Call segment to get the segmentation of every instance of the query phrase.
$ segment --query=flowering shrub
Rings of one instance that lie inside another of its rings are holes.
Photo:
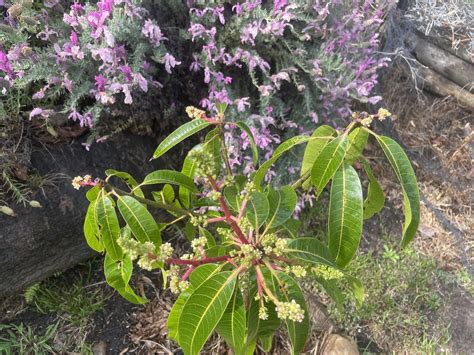
[[[68,113],[70,120],[78,122],[82,126],[92,128],[106,105],[114,104],[118,99],[126,104],[132,104],[134,91],[148,92],[152,88],[163,87],[155,78],[154,74],[158,68],[171,74],[174,67],[180,64],[168,50],[166,44],[167,39],[155,21],[149,18],[147,10],[139,5],[142,1],[118,0],[102,0],[95,4],[74,2],[68,10],[64,10],[58,1],[47,1],[37,6],[27,1],[20,1],[10,7],[0,36],[4,47],[0,49],[0,69],[4,75],[0,82],[6,95],[11,87],[26,91],[33,88],[30,119],[41,117],[47,119],[51,112],[51,104],[62,102],[62,110]]]
[[[305,0],[264,2],[259,0],[237,1],[216,1],[204,6],[198,1],[189,1],[189,28],[183,28],[181,37],[174,38],[177,53],[171,53],[164,28],[170,27],[174,12],[183,11],[182,7],[162,1],[158,5],[170,12],[167,19],[160,18],[161,24],[151,17],[151,4],[144,0],[104,0],[93,3],[76,1],[66,10],[57,0],[44,1],[33,5],[32,1],[17,0],[8,10],[1,28],[0,68],[4,95],[12,85],[27,91],[33,83],[33,105],[38,107],[29,117],[48,117],[47,107],[59,97],[64,97],[63,109],[69,113],[71,119],[89,127],[98,119],[104,106],[120,100],[128,104],[133,103],[133,90],[146,92],[152,87],[163,86],[156,80],[157,70],[171,74],[177,65],[187,66],[191,73],[198,73],[209,90],[207,97],[197,98],[204,109],[215,109],[213,102],[227,103],[235,109],[234,116],[246,111],[259,114],[255,127],[263,137],[262,149],[267,141],[276,142],[268,127],[283,124],[280,128],[315,128],[311,123],[318,122],[320,117],[332,120],[349,117],[351,100],[374,103],[381,98],[372,94],[377,78],[376,70],[385,65],[386,60],[375,53],[379,44],[378,31],[384,11],[390,8],[390,1],[377,5],[372,0],[344,2],[338,1],[309,1]],[[95,103],[87,106],[87,97],[94,98]],[[290,100],[295,107],[287,107]],[[195,45],[189,46],[190,39]]]
[[[298,280],[310,277],[320,282],[330,295],[338,295],[336,280],[345,279],[351,287],[357,303],[363,302],[363,288],[359,281],[343,270],[357,252],[361,236],[363,220],[379,212],[384,204],[383,192],[363,154],[369,136],[373,136],[386,155],[402,187],[405,213],[402,246],[406,246],[415,236],[420,216],[417,182],[409,160],[399,145],[390,138],[378,135],[368,128],[373,120],[382,120],[391,114],[383,109],[377,115],[355,114],[353,122],[339,132],[327,125],[321,126],[311,134],[291,137],[276,148],[274,154],[258,166],[259,150],[251,130],[244,122],[227,122],[224,115],[226,105],[217,103],[218,113],[208,116],[204,111],[191,107],[186,110],[192,119],[161,141],[152,158],[160,158],[183,140],[207,128],[211,128],[202,143],[191,149],[184,160],[181,172],[170,170],[160,170],[150,173],[140,184],[128,173],[108,169],[106,180],[94,179],[90,176],[76,177],[73,182],[74,187],[93,186],[86,194],[90,202],[84,224],[85,238],[92,249],[105,254],[104,270],[107,282],[129,301],[140,304],[147,301],[135,293],[129,284],[134,260],[138,260],[138,266],[146,270],[161,269],[170,291],[179,295],[167,320],[169,337],[179,343],[185,354],[198,354],[214,330],[221,335],[236,354],[252,353],[258,343],[270,345],[274,333],[283,323],[287,329],[294,354],[304,351],[310,327],[304,295],[298,285]],[[298,222],[293,218],[298,195],[312,188],[318,197],[331,180],[327,240],[322,241],[313,236],[301,236],[298,232]],[[298,181],[278,188],[262,184],[267,171],[283,154],[305,142],[306,147]],[[230,126],[245,132],[250,141],[256,171],[248,177],[237,173],[230,164],[225,134]],[[176,251],[170,243],[162,243],[161,233],[169,227],[184,222],[190,245],[189,252]],[[358,174],[354,166],[361,166],[366,173],[369,183],[365,201]],[[171,219],[157,223],[147,208],[158,208],[168,212]],[[152,199],[146,197],[142,186],[162,186],[151,193]],[[119,179],[128,186],[127,192],[112,185],[112,179]],[[124,221],[122,228],[117,215],[117,209]]]

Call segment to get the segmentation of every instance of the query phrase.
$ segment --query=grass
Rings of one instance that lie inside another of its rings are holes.
[[[42,283],[31,286],[25,291],[24,296],[27,303],[34,305],[37,311],[44,314],[56,314],[62,319],[74,326],[81,327],[85,326],[94,313],[104,308],[106,297],[100,288],[87,287],[91,280],[91,273],[94,267],[93,262],[90,262],[81,266],[82,271],[72,276],[61,275],[50,278]]]
[[[372,252],[358,255],[347,269],[350,274],[359,278],[365,286],[366,298],[361,308],[356,308],[353,302],[346,301],[341,309],[330,304],[330,314],[348,335],[360,338],[364,337],[369,349],[372,343],[382,351],[434,353],[446,347],[450,339],[449,326],[443,323],[437,312],[442,309],[448,300],[442,297],[439,291],[441,279],[436,260],[425,256],[410,247],[402,252],[388,244],[381,253],[377,255]]]
[[[23,296],[29,307],[30,313],[46,314],[50,324],[43,329],[44,316],[38,317],[31,315],[27,319],[33,319],[29,323],[0,324],[0,355],[21,354],[60,354],[67,353],[92,354],[91,346],[86,341],[86,337],[93,325],[92,316],[105,307],[107,297],[102,288],[93,284],[93,275],[92,270],[99,268],[96,261],[91,261],[75,268],[67,273],[56,275],[44,281],[26,289]]]
[[[17,354],[32,354],[36,355],[49,354],[54,354],[55,352],[52,344],[54,339],[57,334],[59,323],[52,324],[47,327],[43,334],[40,335],[36,334],[32,328],[22,323],[18,325],[4,325],[0,324],[0,354],[4,355]]]

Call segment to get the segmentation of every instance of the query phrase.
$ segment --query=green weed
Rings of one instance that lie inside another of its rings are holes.
[[[0,324],[0,354],[5,355],[16,354],[27,355],[31,354],[33,355],[54,354],[55,352],[52,343],[57,333],[58,325],[59,323],[52,324],[46,328],[45,333],[41,335],[35,334],[33,328],[22,323],[17,325]]]
[[[347,272],[360,279],[364,285],[367,299],[359,309],[352,302],[347,302],[340,309],[331,303],[330,312],[332,316],[350,335],[355,336],[362,334],[371,342],[386,351],[413,351],[425,353],[433,353],[448,343],[450,338],[448,327],[435,317],[435,311],[441,308],[447,300],[443,299],[438,291],[439,273],[436,261],[417,252],[411,246],[404,251],[399,251],[394,247],[387,245],[379,256],[369,253],[357,256],[348,267]]]

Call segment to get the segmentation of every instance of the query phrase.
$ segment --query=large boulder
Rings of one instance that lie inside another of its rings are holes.
[[[87,206],[85,191],[78,191],[73,188],[68,177],[51,187],[46,187],[34,197],[43,207],[37,208],[14,206],[16,218],[0,214],[0,297],[7,296],[56,272],[64,270],[92,256],[94,252],[87,246],[83,234],[83,221]],[[109,168],[129,172],[139,179],[157,167],[157,163],[148,162],[157,143],[154,139],[131,135],[117,135],[103,143],[94,145],[88,153],[79,141],[66,145],[57,145],[32,153],[31,165],[42,175],[51,174],[64,174],[71,178],[75,176],[89,174],[95,177],[104,177],[104,171]]]

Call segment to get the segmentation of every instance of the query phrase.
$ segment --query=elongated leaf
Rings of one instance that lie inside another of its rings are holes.
[[[260,192],[253,193],[246,206],[245,212],[248,219],[253,226],[258,229],[260,227],[264,224],[268,217],[270,209],[269,204],[267,197],[264,193]]]
[[[345,299],[344,295],[338,286],[337,281],[336,279],[332,279],[328,280],[321,278],[316,278],[317,282],[322,285],[324,289],[329,296],[335,303],[339,310],[341,311],[343,310],[343,306]]]
[[[189,279],[191,284],[186,290],[182,292],[174,304],[170,313],[167,320],[168,336],[177,342],[179,342],[179,320],[182,314],[182,310],[190,296],[194,291],[194,289],[198,288],[204,281],[215,274],[220,270],[217,265],[211,264],[206,264],[200,266],[194,270],[191,274]]]
[[[298,236],[298,231],[301,226],[301,221],[293,219],[289,219],[281,225],[275,228],[271,228],[269,232],[273,233],[282,232],[286,234],[289,238],[297,238]]]
[[[285,253],[288,257],[302,262],[316,264],[324,264],[333,267],[334,265],[333,259],[327,246],[323,244],[314,237],[303,237],[305,238],[300,238],[289,240],[286,248]]]
[[[222,317],[232,297],[236,283],[235,275],[230,272],[221,272],[209,278],[196,288],[183,307],[181,316],[179,320],[179,343],[186,355],[197,355],[200,351]]]
[[[403,229],[403,237],[401,245],[404,247],[413,239],[417,231],[420,219],[420,212],[419,191],[414,171],[407,156],[401,147],[392,138],[381,136],[377,136],[377,140],[382,148],[390,163],[402,186],[404,201],[404,205],[405,219]]]
[[[345,159],[349,164],[353,164],[361,155],[367,143],[369,134],[366,130],[360,127],[356,127],[348,136],[349,141],[349,145]]]
[[[187,189],[192,192],[198,192],[198,191],[194,183],[193,179],[179,172],[171,170],[160,170],[153,172],[146,176],[142,184],[142,185],[163,184],[169,184],[181,186]]]
[[[104,272],[106,279],[107,283],[113,288],[118,291],[120,295],[129,301],[135,304],[141,304],[146,303],[146,299],[136,295],[132,288],[128,284],[131,277],[132,272],[133,268],[133,263],[129,257],[125,257],[122,261],[118,262],[114,261],[110,256],[106,255],[104,262]]]
[[[310,330],[310,317],[306,306],[306,302],[302,291],[295,280],[284,272],[278,271],[270,272],[265,269],[264,277],[271,286],[273,291],[277,298],[285,302],[290,302],[293,300],[300,305],[304,312],[304,319],[300,322],[296,322],[289,320],[285,320],[292,346],[292,354],[300,354],[304,349]]]
[[[270,209],[269,214],[267,221],[267,228],[274,228],[279,226],[286,222],[292,215],[295,209],[297,201],[297,196],[295,190],[290,186],[283,186],[280,190],[276,190],[270,189],[267,196],[269,204]]]
[[[107,171],[106,169],[106,175],[109,176],[116,176],[122,179],[128,186],[133,192],[136,196],[144,197],[143,191],[139,188],[137,188],[138,184],[138,183],[129,173],[118,171],[112,169],[108,169]]]
[[[334,175],[339,167],[342,163],[348,146],[347,138],[344,136],[340,136],[326,145],[316,159],[311,171],[311,181],[316,191],[317,197],[322,192],[324,188]]]
[[[224,198],[226,202],[232,211],[238,213],[241,207],[242,201],[239,190],[234,186],[228,186],[226,187],[225,187],[223,192]]]
[[[102,192],[97,201],[96,206],[97,215],[100,228],[101,237],[107,254],[115,261],[121,260],[123,256],[123,252],[117,242],[120,235],[120,228],[119,223],[112,200]]]
[[[207,230],[201,227],[199,227],[199,232],[201,237],[202,236],[206,237],[207,243],[207,250],[216,246],[216,242],[215,239],[211,233]]]
[[[89,202],[96,201],[100,191],[101,191],[101,188],[97,185],[88,190],[86,194],[86,197]]]
[[[153,160],[158,158],[185,139],[191,136],[205,128],[209,126],[209,122],[201,119],[195,119],[191,121],[184,124],[178,128],[165,138],[159,145],[155,151],[153,155]]]
[[[368,188],[367,196],[364,202],[364,213],[363,215],[364,219],[369,219],[374,215],[381,211],[385,203],[385,199],[383,191],[380,185],[372,171],[371,166],[364,160],[360,160],[361,163],[365,171],[369,181]]]
[[[236,355],[243,354],[246,347],[247,332],[246,321],[246,314],[242,294],[240,289],[236,288],[228,305],[227,308],[217,326],[216,330],[232,348]]]
[[[337,265],[343,267],[349,263],[355,254],[358,248],[362,232],[363,216],[363,199],[361,183],[357,174],[353,167],[345,162],[337,171],[334,177],[331,190],[330,201],[328,225],[328,240],[329,248]]]
[[[257,166],[259,158],[258,149],[253,134],[247,124],[241,121],[240,121],[235,124],[242,130],[242,131],[246,133],[251,145],[253,158],[253,162],[254,166]]]
[[[161,244],[161,234],[156,222],[151,214],[142,204],[132,197],[128,196],[117,196],[119,211],[135,236],[140,242],[151,242],[158,248]]]
[[[282,155],[282,154],[291,149],[297,145],[307,142],[311,138],[307,136],[296,136],[289,139],[278,146],[273,153],[272,157],[261,165],[259,169],[256,172],[254,176],[254,182],[258,189],[259,188],[265,176],[270,168]]]
[[[181,173],[191,178],[193,178],[195,170],[199,162],[193,156],[189,154],[192,151],[196,149],[201,149],[201,145],[197,145],[190,150],[184,161],[182,166]],[[191,195],[188,189],[182,186],[179,186],[179,198],[181,202],[186,208],[190,208],[191,204]]]
[[[96,217],[96,201],[92,201],[89,205],[84,222],[84,233],[86,241],[91,248],[96,251],[100,253],[104,251],[104,247],[101,240],[100,236],[98,220],[97,222]]]
[[[364,287],[361,281],[355,277],[346,274],[345,277],[348,282],[355,300],[356,302],[356,306],[360,308],[363,303],[365,298],[365,294]]]
[[[273,344],[273,335],[269,336],[263,336],[259,338],[260,344],[262,347],[263,351],[267,353],[270,352],[271,349]]]
[[[313,139],[309,141],[306,147],[303,158],[301,170],[301,175],[303,175],[313,167],[314,163],[322,150],[332,139],[331,137],[338,135],[335,129],[331,127],[326,125],[322,125],[315,130],[311,136],[313,138],[319,138],[317,139]],[[303,185],[306,188],[310,186],[308,182]]]

